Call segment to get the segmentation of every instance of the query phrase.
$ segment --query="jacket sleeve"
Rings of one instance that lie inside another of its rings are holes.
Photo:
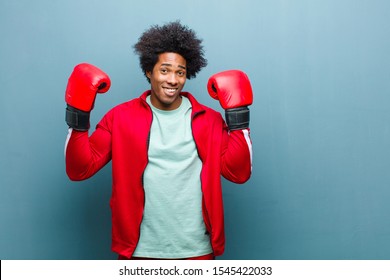
[[[111,134],[107,127],[107,117],[105,117],[98,125],[89,138],[88,131],[82,132],[70,128],[65,145],[65,156],[66,172],[69,178],[74,181],[78,181],[88,179],[96,173],[111,160]]]
[[[250,178],[252,170],[252,143],[250,137],[250,131],[248,127],[248,129],[229,131],[224,124],[222,151],[221,168],[221,173],[223,177],[230,181],[237,183],[244,183]]]

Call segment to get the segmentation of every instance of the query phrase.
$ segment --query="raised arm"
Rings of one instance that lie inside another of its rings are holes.
[[[90,64],[83,63],[76,66],[73,71],[68,80],[65,96],[65,100],[67,104],[66,113],[66,121],[69,126],[69,133],[66,141],[65,148],[66,172],[71,180],[81,180],[89,178],[104,166],[110,159],[111,136],[109,131],[103,127],[98,127],[96,131],[89,137],[88,132],[90,125],[90,113],[94,106],[94,103],[97,93],[104,93],[109,90],[111,83],[108,75],[98,68]]]
[[[219,101],[221,105],[225,110],[225,117],[227,124],[227,133],[224,134],[222,156],[221,174],[228,180],[238,183],[243,183],[250,179],[252,167],[252,143],[250,138],[249,121],[249,110],[248,106],[252,104],[253,100],[253,95],[251,85],[249,79],[245,73],[239,70],[228,70],[214,75],[209,79],[207,87],[210,96]]]

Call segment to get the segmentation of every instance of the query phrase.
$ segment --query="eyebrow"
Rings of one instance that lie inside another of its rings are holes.
[[[174,65],[167,63],[162,63],[161,66],[166,66],[171,67]],[[179,68],[186,69],[186,67],[181,65],[178,65]]]

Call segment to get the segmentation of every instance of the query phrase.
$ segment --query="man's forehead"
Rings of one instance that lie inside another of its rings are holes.
[[[168,62],[169,63],[163,63],[159,64],[162,66],[171,67],[176,67],[184,69],[185,69],[187,68],[183,65],[177,64],[178,65],[172,64]]]
[[[159,61],[160,65],[170,67],[179,67],[185,69],[186,67],[186,60],[180,54],[174,53],[163,53],[159,55]]]

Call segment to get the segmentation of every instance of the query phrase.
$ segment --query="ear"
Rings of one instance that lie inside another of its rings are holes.
[[[151,73],[152,75],[151,71],[146,71],[146,75],[149,80],[151,77]]]

